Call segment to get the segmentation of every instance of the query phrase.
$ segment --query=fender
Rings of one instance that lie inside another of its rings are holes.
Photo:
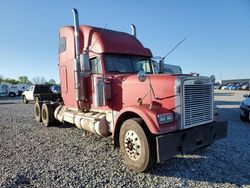
[[[159,125],[157,118],[157,115],[172,112],[173,114],[173,111],[167,109],[157,105],[153,105],[151,109],[149,109],[149,104],[144,104],[146,105],[135,105],[125,108],[118,113],[115,118],[115,122],[113,132],[113,137],[116,137],[115,134],[119,133],[120,127],[123,121],[121,123],[121,121],[126,113],[133,113],[138,116],[141,117],[147,126],[147,127],[152,134],[157,135],[170,132],[177,130],[177,125],[175,120],[171,123],[163,124]],[[129,117],[124,120],[131,118]]]

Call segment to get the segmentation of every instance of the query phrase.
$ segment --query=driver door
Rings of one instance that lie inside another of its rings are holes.
[[[34,100],[34,90],[35,86],[31,86],[27,92],[26,97],[27,100]]]

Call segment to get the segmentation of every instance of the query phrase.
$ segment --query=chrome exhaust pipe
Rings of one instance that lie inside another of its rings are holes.
[[[131,24],[131,27],[132,31],[131,35],[136,38],[136,28],[134,24]]]
[[[74,28],[75,46],[75,68],[74,72],[75,80],[76,100],[79,101],[83,100],[82,89],[81,79],[80,74],[81,76],[80,63],[80,56],[79,39],[79,22],[78,13],[77,9],[73,8],[72,10],[74,19]]]

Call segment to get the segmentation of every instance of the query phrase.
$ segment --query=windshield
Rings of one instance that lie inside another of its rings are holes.
[[[107,72],[129,73],[137,73],[141,70],[144,70],[147,74],[151,74],[152,73],[152,69],[150,61],[150,59],[146,57],[129,56],[121,55],[105,55],[104,57],[105,63],[105,67]]]

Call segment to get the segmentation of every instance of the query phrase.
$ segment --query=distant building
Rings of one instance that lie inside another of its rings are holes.
[[[220,80],[218,81],[222,84],[229,83],[236,83],[234,82],[241,83],[250,82],[250,79],[232,79],[228,80]]]

